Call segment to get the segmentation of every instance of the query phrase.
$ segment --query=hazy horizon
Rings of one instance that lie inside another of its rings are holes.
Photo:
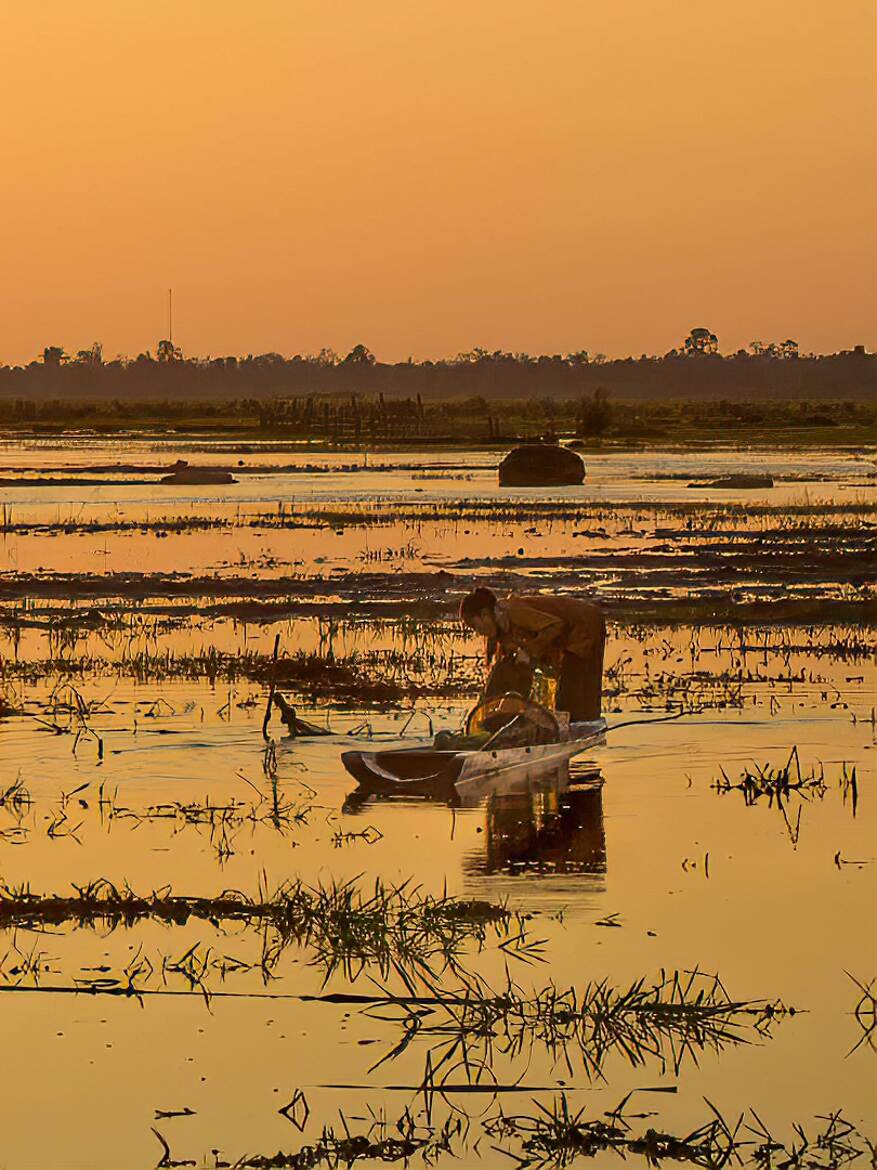
[[[383,361],[448,357],[475,347],[548,354],[586,349],[613,357],[667,352],[696,324],[714,329],[725,353],[762,340],[797,339],[803,351],[829,352],[877,343],[874,68],[877,22],[871,0],[845,0],[830,10],[816,0],[748,0],[729,6],[623,0],[611,5],[560,0],[548,7],[512,0],[463,7],[384,0],[348,7],[269,1],[245,9],[227,0],[205,4],[46,0],[7,5],[0,57],[0,94],[9,113],[0,129],[4,282],[0,285],[0,356],[8,363],[27,363],[49,344],[75,351],[99,339],[107,358],[149,350],[167,333],[167,288],[174,288],[174,340],[189,354],[346,352],[363,342]]]

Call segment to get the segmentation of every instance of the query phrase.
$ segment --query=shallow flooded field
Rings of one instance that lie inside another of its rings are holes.
[[[875,1135],[875,884],[874,462],[862,453],[591,455],[582,488],[498,490],[491,453],[345,455],[102,442],[67,444],[3,445],[0,493],[0,1028],[14,1076],[0,1097],[0,1164],[14,1170],[56,1167],[441,1165],[564,1166],[597,1156],[720,1167],[730,1162],[830,1168],[871,1162]],[[478,694],[483,652],[454,619],[458,599],[473,585],[595,594],[608,611],[605,710],[612,732],[564,772],[452,802],[363,798],[340,762],[343,750],[412,743],[459,724]],[[188,487],[155,482],[176,458],[236,468],[234,485]],[[292,739],[276,714],[264,722],[271,685],[330,735]],[[687,486],[752,468],[774,477],[774,487],[745,492]]]

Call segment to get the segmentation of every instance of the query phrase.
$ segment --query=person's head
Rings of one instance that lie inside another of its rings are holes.
[[[472,629],[490,639],[496,639],[498,631],[495,608],[497,600],[496,596],[489,588],[479,587],[464,597],[460,606],[460,617],[463,622]]]

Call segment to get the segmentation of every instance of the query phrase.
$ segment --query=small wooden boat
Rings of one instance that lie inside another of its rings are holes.
[[[476,750],[437,750],[430,744],[380,751],[348,751],[342,754],[342,762],[347,771],[358,781],[361,792],[382,795],[403,795],[451,800],[457,803],[476,803],[501,783],[505,791],[521,790],[545,782],[554,783],[567,768],[572,758],[602,742],[606,731],[606,722],[603,718],[589,722],[571,724],[569,738],[556,742],[493,749],[489,746]]]

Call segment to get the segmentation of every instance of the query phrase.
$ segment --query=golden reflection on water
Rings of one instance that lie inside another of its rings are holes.
[[[100,877],[135,891],[215,896],[230,888],[255,898],[297,878],[316,888],[350,880],[369,890],[375,881],[503,904],[520,913],[527,944],[508,947],[488,931],[483,950],[467,944],[460,962],[497,989],[510,977],[525,990],[656,979],[660,970],[718,973],[732,998],[778,1000],[802,1010],[744,1038],[674,1059],[666,1052],[608,1053],[599,1080],[575,1057],[571,1069],[539,1042],[522,1053],[495,1051],[492,1073],[499,1082],[565,1088],[595,1116],[642,1087],[677,1088],[677,1093],[635,1100],[660,1112],[659,1128],[681,1132],[702,1120],[704,1095],[731,1117],[751,1105],[778,1129],[840,1106],[858,1123],[873,1121],[873,1054],[854,1018],[858,990],[846,972],[866,981],[877,971],[873,916],[875,902],[873,669],[865,631],[849,628],[613,627],[608,653],[610,722],[665,714],[668,692],[702,710],[676,722],[621,728],[588,755],[604,784],[513,793],[498,791],[473,809],[420,801],[373,800],[354,809],[340,755],[367,723],[379,743],[391,744],[403,732],[409,711],[304,702],[300,714],[330,724],[330,739],[290,740],[272,723],[276,759],[266,760],[261,733],[265,688],[255,680],[136,674],[129,663],[145,647],[168,662],[218,650],[268,654],[279,628],[284,652],[326,652],[327,625],[311,620],[262,625],[224,620],[143,618],[133,607],[118,627],[5,629],[0,646],[8,688],[28,714],[0,720],[0,798],[20,779],[30,801],[0,800],[0,878],[6,888],[67,895]],[[325,977],[311,946],[292,940],[267,976],[259,966],[266,933],[253,925],[196,918],[175,926],[146,918],[127,926],[60,924],[0,931],[0,986],[69,987],[150,964],[149,988],[192,994],[120,997],[0,991],[0,1026],[12,1074],[0,1099],[3,1158],[9,1167],[149,1166],[161,1155],[149,1127],[156,1124],[178,1156],[207,1160],[215,1147],[230,1161],[247,1151],[293,1148],[338,1116],[419,1109],[427,1039],[415,1036],[395,1060],[368,1071],[399,1040],[398,1028],[351,1004],[300,1001],[296,996],[403,986],[393,972]],[[343,622],[331,628],[333,654],[362,657],[363,670],[391,671],[390,652],[421,653],[423,677],[442,675],[453,652],[476,679],[479,647],[456,632]],[[746,802],[711,786],[721,773],[784,762],[796,743],[804,769],[824,767],[825,791],[787,795],[784,816],[774,801]],[[202,569],[227,554],[226,537],[155,540],[113,536],[106,564],[182,565]],[[98,541],[75,536],[18,538],[16,557],[33,540],[33,565],[96,570]],[[461,720],[464,698],[422,700],[404,741]],[[289,556],[311,558],[317,542],[353,558],[358,545],[328,532],[289,541]],[[221,834],[179,810],[208,804],[239,809]],[[193,947],[217,993],[209,1004],[178,966]],[[312,1112],[301,1136],[278,1111],[301,1088]],[[507,1165],[484,1140],[457,1164]],[[496,550],[532,539],[514,527],[494,536]],[[271,818],[273,793],[302,817]],[[89,733],[78,737],[77,693],[86,705]],[[452,1094],[435,1108],[466,1109],[471,1099]],[[858,798],[854,809],[843,781],[856,767]],[[565,534],[543,537],[553,556],[563,553]],[[436,972],[443,989],[460,989],[459,974]],[[155,1109],[195,1113],[156,1121]],[[469,535],[486,552],[482,530]]]

